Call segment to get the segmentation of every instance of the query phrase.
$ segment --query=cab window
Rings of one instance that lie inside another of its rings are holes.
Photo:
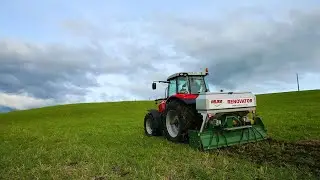
[[[189,90],[188,78],[186,77],[178,77],[177,80],[178,89],[178,93],[187,93],[189,92],[188,88]]]
[[[190,81],[191,93],[196,94],[204,92],[206,92],[206,87],[205,82],[203,77],[199,76],[192,76],[194,77],[190,77]]]
[[[168,97],[172,96],[172,95],[176,94],[177,83],[176,79],[171,80],[169,82],[168,93]]]

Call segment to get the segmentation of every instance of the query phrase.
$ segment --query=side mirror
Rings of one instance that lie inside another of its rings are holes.
[[[152,89],[155,90],[156,88],[156,83],[154,81],[152,84]]]

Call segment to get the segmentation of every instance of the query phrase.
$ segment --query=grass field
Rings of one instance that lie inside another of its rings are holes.
[[[302,91],[296,92],[262,95],[258,95],[258,113],[262,116],[272,140],[255,144],[250,144],[240,147],[235,147],[207,152],[198,152],[192,149],[186,144],[177,144],[171,143],[160,137],[146,137],[143,133],[143,119],[147,109],[155,106],[154,102],[129,102],[80,104],[49,107],[25,111],[19,111],[0,115],[0,179],[149,179],[266,179],[317,179],[320,174],[320,91]]]

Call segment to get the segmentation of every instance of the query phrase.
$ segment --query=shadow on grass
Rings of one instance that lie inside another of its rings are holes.
[[[320,177],[320,140],[311,140],[299,141],[294,143],[275,140],[270,138],[266,140],[258,142],[232,146],[230,147],[219,148],[219,150],[214,149],[206,151],[207,152],[217,153],[220,154],[251,161],[252,162],[258,165],[270,164],[271,165],[281,167],[285,167],[289,165],[297,167],[303,171],[308,169],[318,177]],[[174,144],[183,144],[187,145],[189,144],[188,140]],[[161,139],[166,140],[166,137],[160,136]]]
[[[237,146],[229,147],[221,149],[220,152],[229,156],[248,160],[253,162],[259,165],[267,164],[271,164],[280,167],[291,165],[298,167],[299,169],[303,169],[307,168],[317,176],[320,177],[320,140],[301,141],[294,143],[292,143],[270,139],[267,140],[255,143],[251,143]]]

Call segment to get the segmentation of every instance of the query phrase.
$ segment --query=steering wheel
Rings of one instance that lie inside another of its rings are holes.
[[[182,89],[178,92],[183,93],[188,93],[187,89]]]

